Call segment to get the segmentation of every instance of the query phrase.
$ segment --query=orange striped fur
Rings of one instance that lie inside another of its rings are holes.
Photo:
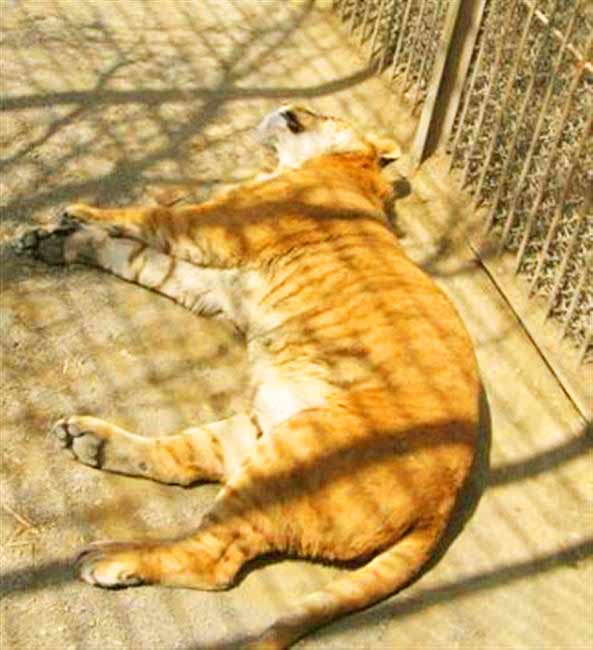
[[[279,551],[303,557],[361,561],[359,568],[290,606],[287,612],[248,647],[284,649],[314,628],[391,595],[406,584],[427,561],[448,522],[459,491],[468,474],[476,446],[479,384],[472,344],[451,302],[405,255],[389,227],[385,208],[391,193],[381,174],[382,146],[344,122],[297,107],[283,107],[263,119],[258,135],[276,148],[280,165],[276,173],[200,205],[105,210],[82,205],[70,206],[59,224],[25,234],[20,247],[52,263],[87,262],[173,298],[193,311],[232,319],[244,334],[252,372],[252,412],[154,439],[144,438],[91,416],[71,416],[55,425],[56,436],[81,462],[108,470],[186,485],[201,480],[221,481],[224,485],[211,508],[187,537],[175,541],[109,543],[89,546],[77,561],[82,579],[103,587],[154,583],[202,589],[229,588],[243,563],[266,552]]]

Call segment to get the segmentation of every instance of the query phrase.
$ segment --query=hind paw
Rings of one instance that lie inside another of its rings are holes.
[[[105,542],[96,542],[83,549],[76,561],[77,570],[80,578],[89,584],[106,588],[112,588],[138,586],[148,581],[142,574],[141,545],[133,543]]]

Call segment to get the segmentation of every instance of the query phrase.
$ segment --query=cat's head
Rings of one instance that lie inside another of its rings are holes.
[[[399,149],[393,141],[380,138],[373,135],[365,135],[345,120],[318,114],[306,108],[296,105],[284,105],[264,116],[256,130],[256,137],[259,142],[274,147],[277,153],[279,166],[283,168],[293,168],[298,167],[308,160],[324,154],[359,153],[376,157],[379,164],[383,166],[399,157]]]

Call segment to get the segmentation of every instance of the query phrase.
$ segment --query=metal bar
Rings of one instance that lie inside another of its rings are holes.
[[[453,143],[451,153],[451,160],[449,170],[450,171],[457,152],[460,138],[465,122],[466,115],[473,96],[473,92],[478,74],[481,70],[483,54],[485,50],[485,45],[488,39],[484,34],[480,40],[478,52],[470,79],[469,87],[466,89],[466,93],[459,119],[457,129]],[[485,0],[481,3],[484,7]],[[494,5],[492,11],[496,10]]]
[[[415,23],[415,29],[412,30],[416,33],[415,34],[412,45],[409,47],[410,53],[406,67],[403,80],[403,85],[406,92],[409,88],[408,81],[409,73],[414,59],[417,53],[417,46],[421,32],[420,26],[423,18],[427,0],[421,0],[421,3]]]
[[[515,50],[511,68],[509,72],[505,87],[502,96],[497,103],[493,127],[477,184],[474,196],[474,207],[480,200],[483,184],[496,146],[497,140],[502,127],[504,111],[509,109],[513,87],[516,81],[518,68],[527,40],[533,16],[534,9],[532,9],[525,22],[518,46]],[[484,223],[484,231],[487,232],[490,224]]]
[[[553,94],[554,82],[558,77],[565,52],[566,45],[576,22],[578,8],[576,4],[563,41],[556,58],[552,74],[548,83],[537,121],[526,156],[525,157],[523,164],[507,214],[506,220],[500,240],[500,245],[504,246],[507,240],[514,221],[514,217],[518,201],[522,193],[523,186],[526,180],[533,156],[544,125],[548,107]]]
[[[341,0],[340,5],[340,12],[339,10],[340,19],[344,21],[346,20],[346,16],[347,8],[350,2],[350,0]]]
[[[442,5],[442,0],[438,0],[434,12],[430,34],[426,40],[420,68],[418,72],[418,81],[415,86],[414,98],[412,101],[413,108],[415,109],[420,96],[421,85],[421,81],[424,77],[425,72],[429,59],[429,50],[430,44],[436,40],[436,34],[439,21],[440,12]],[[448,53],[450,45],[450,40],[446,45]]]
[[[528,216],[522,239],[516,255],[515,266],[515,273],[519,271],[531,233],[532,228],[539,210],[542,201],[544,197],[548,179],[552,170],[552,166],[563,134],[565,125],[570,115],[570,111],[575,98],[576,92],[584,73],[584,67],[578,66],[571,85],[569,89],[560,120],[553,143],[550,147],[550,152],[544,172],[540,183],[540,187],[535,201]]]
[[[349,28],[349,36],[353,36],[356,25],[356,20],[358,16],[358,11],[361,0],[355,0],[355,4],[353,6],[352,15],[351,13]]]
[[[579,217],[575,225],[570,239],[560,264],[556,272],[555,281],[548,297],[547,305],[544,317],[548,318],[556,301],[557,295],[561,287],[565,272],[578,240],[578,235],[584,220],[584,213],[579,213]],[[530,296],[533,294],[534,286],[533,281],[530,290]]]
[[[516,126],[512,135],[509,148],[500,174],[497,183],[497,189],[494,199],[491,203],[483,228],[484,233],[489,231],[492,226],[507,178],[511,164],[515,159],[516,144],[519,134],[523,128],[523,122],[527,108],[530,103],[531,95],[533,88],[533,80],[533,76],[531,82],[522,104]],[[506,242],[506,237],[499,239],[498,252],[501,253]]]
[[[435,151],[439,145],[447,141],[453,128],[456,114],[460,104],[471,60],[487,0],[465,0],[459,4],[452,31],[448,38],[445,62],[436,90],[436,97],[426,132],[418,137],[417,142],[419,161]],[[465,98],[464,108],[466,112],[471,99],[471,91],[477,75],[477,71],[481,64],[484,47],[484,39],[482,39],[480,45],[470,84],[470,89]],[[441,29],[442,37],[447,40],[448,19],[452,10],[450,2]],[[433,22],[433,30],[439,28],[441,11],[438,11]],[[436,82],[431,78],[425,100],[425,107],[430,95],[431,85]],[[458,128],[456,142],[458,142],[461,132]],[[438,49],[434,66],[438,64]],[[417,87],[415,102],[419,93],[419,85]],[[424,65],[420,75],[423,76]],[[439,1],[439,8],[443,5]]]
[[[588,123],[583,132],[581,141],[576,151],[573,155],[571,164],[567,173],[561,197],[559,197],[553,218],[548,230],[529,288],[529,295],[532,296],[543,266],[548,256],[549,250],[561,218],[563,215],[563,209],[574,178],[574,173],[579,164],[580,156],[589,140],[593,123],[593,114],[589,119]],[[557,291],[560,287],[562,276],[569,260],[565,258],[558,271],[559,275],[555,283],[554,288],[549,298],[548,302],[547,315],[550,312],[556,296]],[[585,206],[585,212],[587,212],[589,206]]]
[[[374,56],[376,42],[379,31],[382,18],[387,0],[381,0],[379,7],[378,13],[375,17],[375,24],[371,39],[369,55],[372,59]]]
[[[359,48],[363,46],[365,39],[366,30],[369,18],[370,13],[370,9],[372,4],[371,0],[366,0],[365,12],[364,13],[362,25],[359,37]]]
[[[384,69],[387,53],[391,43],[392,32],[393,32],[396,22],[396,15],[399,8],[399,2],[395,1],[392,4],[392,10],[388,22],[386,30],[386,42],[382,49],[382,54],[378,66],[378,70],[381,71]]]
[[[512,16],[519,0],[515,0],[509,4],[503,19],[503,28],[499,40],[497,44],[494,65],[494,70],[490,73],[487,87],[484,99],[481,106],[476,127],[474,130],[474,137],[462,174],[462,185],[466,186],[468,182],[469,167],[478,141],[478,135],[480,134],[486,113],[486,109],[490,101],[494,85],[495,76],[499,69],[502,56],[502,48],[503,40],[510,28]]]
[[[564,339],[568,332],[569,327],[579,302],[581,294],[586,285],[586,282],[593,263],[593,251],[590,251],[585,260],[585,264],[583,266],[572,298],[570,303],[564,320],[560,340]]]
[[[568,50],[574,57],[578,63],[583,64],[585,68],[589,73],[593,74],[593,63],[588,60],[589,55],[584,55],[575,47],[571,44],[568,45]],[[521,3],[527,7],[531,8],[535,8],[535,17],[543,24],[547,26],[549,25],[550,19],[545,14],[535,7],[535,3],[531,0],[520,0]],[[552,34],[558,42],[562,43],[564,40],[564,36],[560,30],[556,29],[552,29]],[[581,8],[576,0],[575,1],[575,10],[579,10]]]
[[[412,5],[414,2],[414,0],[408,0],[406,6],[403,17],[399,36],[398,41],[394,55],[390,73],[390,81],[394,81],[393,80],[396,74],[396,69],[404,40],[404,36],[406,32],[407,26]]]
[[[437,104],[427,139],[427,146],[434,150],[438,144],[444,144],[449,140],[462,95],[483,16],[486,0],[467,0],[461,4],[452,36],[447,63],[443,74],[439,93],[442,97],[437,98]]]
[[[442,35],[433,66],[433,70],[423,108],[415,135],[411,153],[412,159],[417,166],[422,160],[435,107],[452,40],[453,33],[461,5],[461,0],[451,0],[447,10]]]
[[[494,199],[491,203],[483,228],[484,232],[489,231],[492,226],[507,178],[511,164],[515,159],[517,140],[524,127],[524,120],[527,108],[530,103],[532,94],[537,76],[538,67],[541,62],[541,55],[545,50],[550,33],[549,28],[540,40],[536,55],[533,59],[528,87],[525,91],[518,118],[507,149],[502,169],[497,182],[497,189]],[[499,241],[498,252],[502,252],[506,239],[501,238]],[[508,106],[508,97],[504,97],[503,103]],[[560,0],[556,0],[554,11],[555,11]],[[529,14],[529,25],[533,14]]]

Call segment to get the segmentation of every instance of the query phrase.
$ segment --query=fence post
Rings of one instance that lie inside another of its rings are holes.
[[[417,166],[441,144],[447,140],[451,132],[482,19],[486,0],[452,0],[449,5],[440,42],[426,96],[416,131],[411,153],[413,161]]]

